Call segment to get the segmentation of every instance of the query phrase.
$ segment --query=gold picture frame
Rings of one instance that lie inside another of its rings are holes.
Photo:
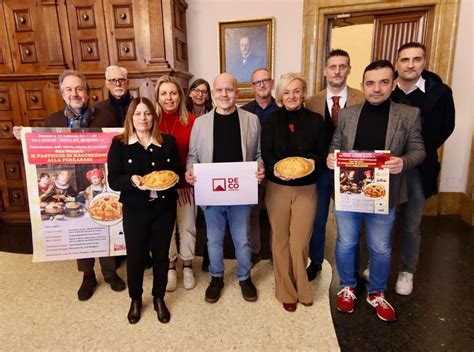
[[[273,77],[274,59],[274,39],[275,17],[263,18],[240,20],[219,21],[218,26],[219,73],[226,72],[234,75],[237,79],[239,91],[238,103],[242,103],[252,99],[250,76],[253,71],[258,68],[263,67],[267,68]]]

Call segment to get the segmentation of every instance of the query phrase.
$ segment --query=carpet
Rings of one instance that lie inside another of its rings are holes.
[[[226,260],[225,284],[220,300],[214,304],[204,302],[204,293],[209,281],[208,274],[195,269],[197,285],[193,290],[185,290],[182,285],[181,270],[178,271],[178,287],[175,292],[167,293],[165,299],[172,316],[169,324],[158,323],[151,299],[151,269],[145,272],[142,317],[138,324],[130,326],[126,317],[130,302],[127,291],[113,292],[103,280],[97,263],[95,267],[99,284],[92,298],[85,302],[77,301],[77,293],[82,278],[77,270],[75,261],[32,263],[32,255],[0,252],[0,349],[5,351],[112,350],[132,351],[137,350],[175,351],[179,350],[200,351],[278,351],[287,350],[310,351],[340,351],[331,316],[328,293],[332,274],[331,265],[325,260],[322,272],[311,284],[314,297],[314,306],[306,307],[299,304],[296,313],[286,312],[274,296],[274,279],[272,263],[268,260],[260,261],[252,271],[253,280],[257,287],[259,295],[258,302],[249,303],[243,300],[235,274],[235,260]],[[117,272],[125,278],[125,264]],[[200,257],[195,262],[195,268],[200,268]]]

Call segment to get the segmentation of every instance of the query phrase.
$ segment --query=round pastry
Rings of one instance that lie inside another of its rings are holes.
[[[49,213],[50,214],[58,214],[63,212],[64,210],[62,203],[52,202],[50,202],[45,208],[45,212]]]
[[[110,221],[120,219],[122,216],[122,205],[119,201],[118,197],[113,195],[108,195],[102,196],[102,194],[97,196],[92,201],[88,211],[90,215],[93,219],[104,221]]]
[[[304,177],[312,173],[314,169],[313,163],[302,157],[289,157],[279,161],[275,164],[274,168],[277,172],[279,174],[284,177],[294,179]]]
[[[164,190],[169,188],[176,184],[180,180],[177,174],[170,170],[162,170],[160,171],[154,171],[142,177],[142,185],[146,188],[152,190]]]

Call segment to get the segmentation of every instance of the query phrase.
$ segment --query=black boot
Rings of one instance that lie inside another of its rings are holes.
[[[162,297],[154,297],[153,301],[154,307],[154,308],[157,313],[158,320],[162,323],[168,323],[170,320],[170,313]]]
[[[136,300],[132,299],[131,302],[130,308],[128,314],[128,320],[130,324],[135,324],[140,320],[141,316],[142,301],[140,300]]]

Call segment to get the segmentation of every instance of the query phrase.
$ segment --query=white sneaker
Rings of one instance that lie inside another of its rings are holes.
[[[362,278],[366,281],[368,282],[369,280],[370,274],[370,270],[368,265],[364,270],[362,274]]]
[[[195,286],[195,279],[194,277],[192,268],[188,268],[186,266],[183,270],[183,282],[184,288],[189,290],[194,288]]]
[[[405,272],[399,272],[399,273],[395,288],[396,293],[402,295],[409,295],[412,293],[413,289],[413,277],[414,277],[413,273]]]
[[[176,290],[177,284],[177,273],[176,269],[173,268],[168,270],[168,279],[166,289],[167,292],[171,292]]]

